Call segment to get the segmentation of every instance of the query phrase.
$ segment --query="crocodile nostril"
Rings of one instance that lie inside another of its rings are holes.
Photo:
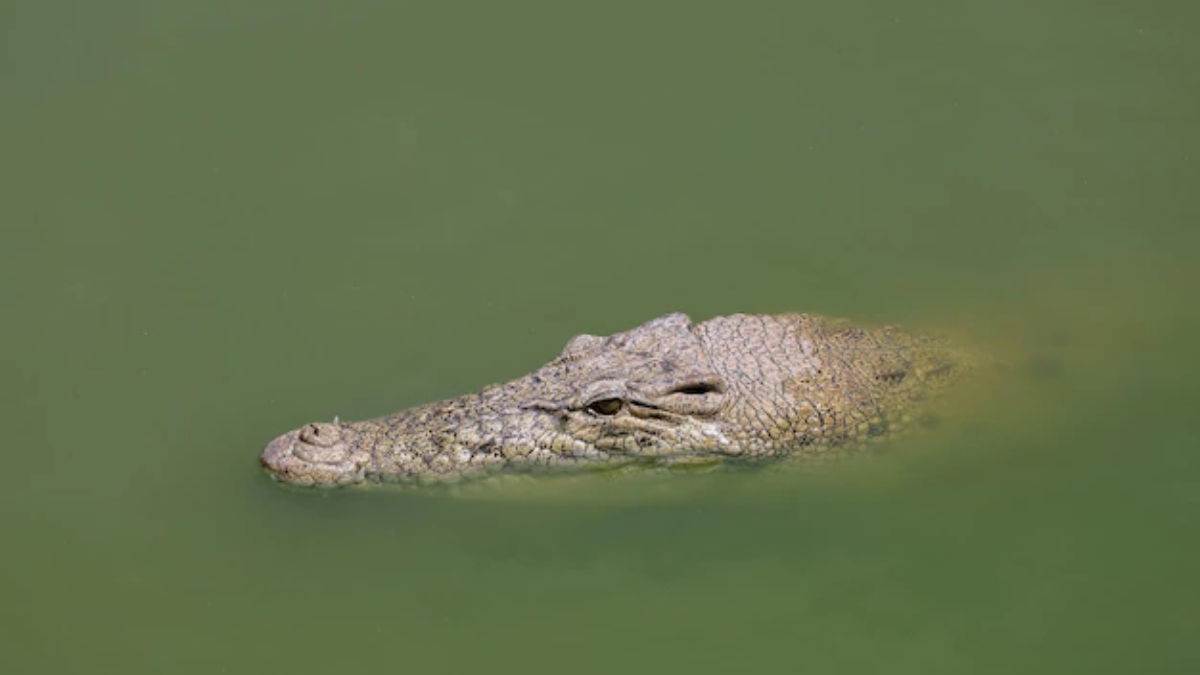
[[[346,434],[337,425],[326,423],[311,423],[301,428],[298,433],[296,442],[292,448],[292,453],[297,457],[305,461],[322,464],[347,462],[350,454]]]
[[[337,427],[331,424],[323,423],[310,423],[302,428],[299,434],[299,438],[300,442],[319,447],[330,447],[337,443],[340,439],[341,435]]]

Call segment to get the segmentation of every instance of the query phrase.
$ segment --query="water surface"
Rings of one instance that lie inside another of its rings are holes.
[[[1196,672],[1200,618],[1200,480],[1196,309],[1198,53],[1185,28],[1199,18],[1189,2],[712,4],[648,3],[294,3],[15,3],[3,25],[0,382],[7,480],[0,502],[0,672],[232,673],[418,670],[425,672],[797,671],[920,673]],[[944,426],[878,457],[800,474],[753,474],[522,490],[463,498],[393,492],[319,493],[283,489],[259,473],[256,454],[276,434],[314,419],[371,417],[520,375],[552,358],[575,332],[615,333],[672,310],[701,319],[733,312],[805,311],[956,332],[1028,361],[990,391],[975,392]]]

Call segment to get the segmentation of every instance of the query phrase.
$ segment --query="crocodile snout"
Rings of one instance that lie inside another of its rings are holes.
[[[312,423],[282,435],[272,441],[261,455],[260,462],[274,477],[295,484],[314,486],[335,486],[362,482],[370,457],[369,453],[357,448],[355,442],[356,432],[335,423]]]

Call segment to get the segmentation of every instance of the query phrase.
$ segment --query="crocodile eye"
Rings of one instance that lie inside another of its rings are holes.
[[[622,405],[621,399],[615,398],[599,399],[593,402],[588,406],[588,410],[596,414],[607,416],[615,415],[621,409]]]

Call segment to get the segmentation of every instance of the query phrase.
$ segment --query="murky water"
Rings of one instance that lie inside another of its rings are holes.
[[[235,673],[409,670],[784,672],[1196,672],[1200,618],[1200,450],[1196,305],[1198,48],[1186,40],[1197,11],[1184,2],[938,4],[612,3],[585,8],[559,3],[340,3],[326,7],[266,3],[17,3],[7,14],[0,92],[2,206],[0,375],[6,485],[0,497],[0,672]],[[393,492],[318,493],[283,489],[259,473],[256,454],[273,435],[313,419],[370,417],[517,376],[552,358],[573,333],[615,333],[671,310],[702,318],[734,312],[806,311],[962,333],[1013,360],[1012,372],[968,396],[941,427],[874,456],[809,472],[709,474],[670,480],[536,484],[455,497]]]

